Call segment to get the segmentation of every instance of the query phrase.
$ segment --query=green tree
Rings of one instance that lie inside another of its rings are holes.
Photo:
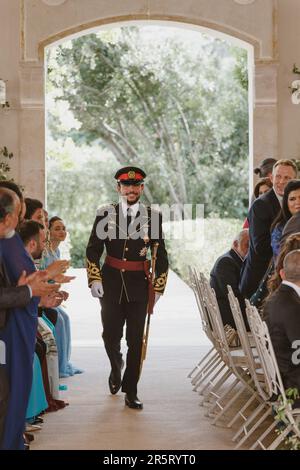
[[[185,203],[205,203],[207,215],[212,212],[221,216],[237,217],[244,214],[247,206],[247,190],[248,122],[247,91],[237,72],[239,63],[233,53],[234,49],[223,41],[210,38],[202,38],[201,46],[196,52],[185,50],[185,45],[178,39],[164,39],[161,47],[144,39],[138,27],[120,28],[117,34],[100,33],[83,36],[53,50],[48,60],[51,87],[60,88],[60,96],[56,99],[66,101],[75,118],[80,124],[79,129],[72,129],[66,133],[61,131],[58,121],[49,115],[49,126],[52,134],[61,137],[71,136],[77,145],[92,145],[96,143],[112,151],[119,165],[130,163],[145,167],[149,175],[145,196],[148,202]],[[247,55],[243,52],[239,52],[239,60]]]

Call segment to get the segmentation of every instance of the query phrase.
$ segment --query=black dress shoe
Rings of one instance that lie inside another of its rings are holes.
[[[125,403],[129,408],[138,409],[143,409],[143,404],[139,399],[135,393],[126,393],[125,398]]]
[[[35,424],[43,424],[44,422],[45,421],[41,418],[39,417],[36,417],[33,423],[33,424],[37,425]]]
[[[119,370],[115,372],[111,371],[108,381],[111,394],[114,395],[118,392],[121,386],[121,371],[124,366],[124,362],[122,359]]]

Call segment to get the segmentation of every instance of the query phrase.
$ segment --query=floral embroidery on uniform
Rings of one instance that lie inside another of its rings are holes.
[[[142,257],[146,256],[148,250],[148,246],[147,248],[146,246],[140,250],[139,255]]]

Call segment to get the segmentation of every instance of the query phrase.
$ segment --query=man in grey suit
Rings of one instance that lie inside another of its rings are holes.
[[[32,296],[41,296],[46,295],[52,291],[52,286],[46,284],[44,274],[39,272],[34,273],[28,277],[24,272],[20,278],[17,286],[11,286],[2,261],[1,245],[0,247],[0,329],[4,328],[9,314],[9,309],[27,305],[30,301]],[[12,191],[6,188],[0,188],[0,238],[9,238],[14,235],[15,229],[18,223],[21,206],[18,196]],[[9,393],[8,383],[4,368],[5,360],[5,344],[0,341],[0,443],[1,441],[6,411]]]

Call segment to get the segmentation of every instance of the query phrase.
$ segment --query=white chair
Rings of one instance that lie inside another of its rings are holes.
[[[258,446],[263,449],[271,450],[276,449],[289,433],[293,433],[300,439],[299,421],[300,423],[300,408],[293,409],[287,399],[281,376],[268,329],[267,325],[261,318],[256,308],[252,306],[247,301],[247,313],[251,330],[256,344],[257,350],[265,376],[265,391],[267,398],[267,402],[271,410],[274,405],[273,396],[282,396],[283,414],[283,420],[287,423],[284,431],[272,440],[271,444],[265,445],[263,441],[276,427],[277,421],[274,419],[270,426],[260,435],[250,449],[254,449]]]
[[[260,361],[257,354],[256,348],[253,347],[253,336],[246,329],[244,318],[240,308],[240,305],[232,290],[231,286],[227,286],[228,290],[228,298],[235,323],[242,347],[244,351],[246,359],[248,363],[248,369],[253,380],[256,391],[239,411],[237,415],[232,419],[228,425],[229,427],[233,425],[239,417],[244,421],[242,425],[233,437],[234,442],[243,434],[244,434],[236,447],[237,448],[244,444],[247,439],[252,435],[255,430],[270,414],[270,408],[266,402],[267,398],[265,391],[265,376],[261,367]],[[257,401],[257,405],[253,411],[247,416],[246,411]],[[259,417],[262,412],[263,414]]]
[[[190,373],[188,377],[192,378],[193,390],[204,396],[204,400],[208,394],[208,390],[216,389],[215,385],[220,386],[226,378],[228,374],[227,368],[222,359],[217,348],[214,334],[212,330],[212,326],[209,318],[206,304],[204,298],[204,291],[203,280],[200,274],[195,270],[190,269],[190,276],[192,287],[194,292],[202,323],[202,328],[213,346],[210,350],[199,362]]]
[[[210,413],[217,413],[212,423],[215,424],[222,418],[226,418],[226,414],[229,409],[235,409],[234,405],[243,398],[244,394],[248,392],[251,396],[255,393],[251,376],[249,375],[248,366],[248,362],[244,352],[241,347],[235,348],[231,348],[228,342],[228,338],[226,336],[223,323],[218,304],[214,290],[210,286],[207,280],[204,280],[206,290],[208,310],[210,317],[217,339],[219,349],[222,356],[223,360],[231,372],[235,380],[219,399],[217,399],[213,407],[210,408]],[[232,395],[232,392],[238,384],[238,391]]]

